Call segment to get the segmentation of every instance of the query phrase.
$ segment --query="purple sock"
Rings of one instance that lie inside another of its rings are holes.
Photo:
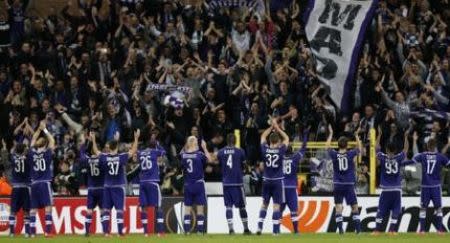
[[[419,215],[419,231],[421,232],[425,232],[425,223],[426,211],[421,209]]]
[[[53,222],[52,219],[52,215],[50,214],[46,214],[45,217],[45,223],[46,227],[45,228],[45,232],[48,234],[50,234],[52,230],[52,226]]]
[[[291,218],[294,230],[294,233],[298,233],[299,229],[298,231],[298,220],[299,220],[297,212],[292,212],[291,214]]]
[[[272,216],[273,222],[273,233],[275,234],[279,234],[280,232],[280,224],[281,212],[279,211],[275,211]]]
[[[164,219],[163,212],[161,208],[157,208],[156,210],[156,214],[157,222],[156,227],[157,233],[164,233]]]
[[[36,222],[36,215],[32,214],[31,213],[30,220],[30,234],[34,235],[35,233],[36,235],[36,230],[35,226]]]
[[[343,231],[343,218],[342,214],[336,213],[336,214],[335,218],[338,229],[340,234],[341,234],[345,233]]]
[[[360,233],[361,232],[361,228],[360,217],[359,212],[357,213],[352,213],[352,220],[354,221],[356,233]]]
[[[123,235],[124,219],[123,215],[123,211],[117,211],[117,219],[118,233],[119,235]]]
[[[109,234],[109,225],[110,217],[109,212],[102,212],[101,215],[101,220],[103,232],[105,234]]]
[[[204,227],[205,219],[204,215],[200,215],[200,213],[197,217],[197,232],[200,233],[204,233]]]
[[[141,220],[144,231],[144,234],[148,234],[148,224],[147,213],[144,209],[142,212],[141,210]]]
[[[92,216],[93,215],[90,214],[86,215],[85,224],[85,232],[86,234],[90,234],[90,228],[92,221]]]
[[[231,207],[227,207],[226,210],[226,217],[228,226],[230,231],[234,231],[233,224],[233,212]]]
[[[30,227],[30,216],[26,216],[24,217],[25,233],[27,234],[31,234]]]
[[[379,215],[377,214],[375,221],[376,221],[376,227],[375,231],[379,232],[383,231],[381,230],[383,218]]]
[[[186,234],[190,233],[191,227],[191,215],[187,214],[189,215],[185,215],[184,218],[184,231]]]
[[[249,228],[248,227],[248,215],[246,209],[247,208],[240,208],[239,213],[240,211],[240,216],[243,224],[244,230],[247,230],[247,232]]]
[[[266,209],[261,209],[259,213],[258,229],[259,232],[261,232],[263,228],[264,221],[267,213]]]
[[[14,230],[15,232],[16,219],[15,215],[10,215],[9,218],[9,224],[10,234],[14,234],[15,233]]]
[[[392,217],[391,222],[389,228],[389,232],[397,232],[398,228],[397,230],[398,221],[398,217]]]
[[[443,214],[442,209],[438,209],[438,211],[437,209],[435,215],[436,225],[437,231],[440,232],[444,231],[443,222]]]

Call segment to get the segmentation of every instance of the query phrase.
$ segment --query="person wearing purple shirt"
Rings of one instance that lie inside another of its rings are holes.
[[[113,207],[116,209],[116,219],[119,236],[123,236],[124,215],[123,215],[125,203],[125,196],[126,174],[125,167],[128,160],[131,157],[136,153],[140,134],[140,129],[134,132],[134,141],[128,153],[118,153],[118,141],[112,140],[108,142],[108,153],[102,153],[98,150],[95,135],[92,131],[90,135],[93,145],[93,154],[99,157],[100,170],[104,173],[104,189],[102,211],[102,224],[105,236],[109,237],[110,235],[109,226],[110,222],[110,213]]]
[[[197,211],[197,233],[204,234],[204,207],[207,201],[206,196],[204,177],[204,169],[208,161],[212,161],[211,156],[207,150],[206,143],[202,140],[201,146],[204,152],[199,151],[198,142],[196,137],[190,136],[187,140],[184,151],[181,152],[181,163],[184,179],[184,203],[185,207],[184,224],[183,226],[185,234],[189,234],[191,230],[192,211],[192,207],[195,203]]]
[[[139,179],[140,183],[139,192],[139,200],[141,215],[141,220],[144,230],[145,236],[148,236],[148,222],[147,215],[148,207],[155,207],[157,221],[156,228],[157,234],[163,234],[164,223],[163,212],[161,206],[162,197],[159,184],[160,180],[158,161],[161,157],[165,156],[166,152],[162,147],[158,146],[156,141],[151,141],[149,148],[137,151],[137,158],[139,162],[140,170]]]
[[[289,144],[289,137],[278,125],[277,121],[272,120],[272,125],[263,132],[261,136],[261,150],[264,161],[263,184],[262,194],[263,202],[259,214],[257,234],[261,235],[268,205],[272,197],[273,203],[273,213],[272,217],[273,221],[273,234],[277,236],[280,232],[280,222],[281,216],[280,205],[285,203],[283,165],[283,161],[287,147]],[[267,137],[269,137],[269,146],[267,143]]]
[[[343,225],[343,218],[342,214],[343,208],[343,204],[344,198],[348,205],[351,205],[352,211],[351,216],[355,224],[356,233],[358,234],[361,232],[361,228],[359,210],[355,189],[356,175],[356,168],[355,158],[360,152],[362,148],[361,142],[359,138],[359,128],[355,133],[355,137],[357,145],[356,149],[348,150],[348,138],[342,135],[338,140],[338,150],[331,149],[331,143],[333,136],[333,130],[330,124],[328,128],[329,134],[325,147],[328,149],[328,153],[332,161],[334,174],[333,177],[334,191],[333,189],[336,213],[336,221],[340,235],[344,233],[342,223]]]
[[[409,144],[408,139],[408,133],[405,134],[403,151],[398,152],[397,145],[393,142],[389,142],[386,147],[386,153],[380,152],[380,141],[382,134],[380,129],[379,129],[376,145],[378,150],[376,155],[379,167],[380,167],[380,187],[382,190],[379,200],[379,204],[376,217],[376,230],[372,233],[377,236],[382,230],[382,220],[392,212],[389,230],[390,234],[395,234],[398,230],[398,221],[401,211],[401,197],[402,191],[401,184],[402,178],[400,168],[414,162],[406,160],[406,155],[408,151]]]
[[[245,194],[243,186],[243,172],[244,164],[246,159],[244,150],[235,146],[236,138],[234,134],[231,133],[227,135],[227,146],[218,151],[217,156],[219,163],[221,167],[223,187],[224,202],[226,209],[226,216],[229,228],[229,233],[234,235],[233,218],[233,206],[239,209],[241,218],[244,228],[244,234],[249,235],[251,233],[248,227],[248,223]]]
[[[12,187],[11,200],[10,205],[11,205],[9,218],[10,236],[14,236],[15,232],[16,220],[16,215],[22,208],[24,215],[25,235],[27,238],[30,234],[30,169],[30,165],[26,161],[26,153],[27,153],[25,144],[17,144],[13,150],[11,154],[10,160],[12,171],[11,183]]]
[[[97,206],[102,209],[104,189],[103,191],[104,181],[104,173],[100,167],[99,157],[95,154],[89,155],[87,150],[92,152],[92,145],[88,150],[83,144],[80,150],[80,159],[81,167],[86,168],[87,172],[87,187],[88,191],[87,196],[87,209],[85,225],[85,235],[89,236],[90,232],[90,228],[92,221],[92,217],[93,211]]]
[[[284,186],[286,201],[281,206],[281,215],[286,207],[286,205],[289,209],[292,223],[293,224],[294,234],[298,234],[298,222],[299,218],[298,213],[298,194],[297,190],[298,186],[298,180],[297,175],[299,168],[299,163],[303,158],[306,151],[309,130],[307,128],[303,133],[303,140],[301,149],[294,154],[291,146],[289,146],[283,160],[284,168],[283,166],[284,180]]]
[[[447,157],[442,154],[436,152],[436,141],[434,138],[430,138],[426,145],[428,151],[417,154],[413,157],[413,161],[422,165],[421,206],[419,217],[419,222],[420,226],[419,233],[424,235],[425,231],[425,226],[426,210],[432,200],[436,212],[434,213],[435,219],[434,221],[438,232],[441,234],[445,232],[442,221],[443,215],[442,209],[441,176],[441,171],[444,166],[449,166],[450,162]]]
[[[34,237],[36,232],[35,231],[36,215],[39,208],[45,208],[45,237],[52,237],[51,232],[53,222],[52,217],[53,195],[51,184],[53,177],[53,152],[55,148],[55,140],[54,138],[47,129],[45,120],[43,120],[34,134],[31,141],[31,149],[28,154],[27,159],[31,169],[31,200],[30,223],[31,236]],[[45,138],[40,136],[41,132],[45,133]]]

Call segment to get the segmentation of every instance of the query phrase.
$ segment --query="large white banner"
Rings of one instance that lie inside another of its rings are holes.
[[[337,230],[334,218],[334,202],[332,197],[299,197],[299,228],[300,232],[336,232]],[[403,212],[399,220],[399,232],[418,232],[419,224],[420,197],[404,197],[402,200]],[[207,229],[208,233],[228,233],[228,227],[225,215],[225,209],[222,197],[210,197],[208,200],[208,212]],[[362,230],[368,232],[372,231],[375,227],[375,219],[378,206],[378,197],[359,197],[358,199],[360,206]],[[259,211],[262,201],[260,197],[249,197],[247,200],[247,206],[249,225],[250,230],[254,232],[257,230],[257,224],[259,215]],[[281,226],[281,232],[284,233],[292,232],[292,225],[288,208],[282,215]],[[446,196],[443,200],[444,222],[445,229],[450,229],[450,198]],[[350,218],[351,210],[349,206],[346,206],[343,213],[344,217],[344,229],[348,232],[354,231],[354,226]],[[264,224],[263,233],[272,233],[272,206],[270,204]],[[238,210],[235,208],[233,213],[235,230],[242,233],[243,229]],[[437,231],[432,223],[432,209],[429,209],[426,222],[426,228],[433,232]],[[382,227],[387,230],[389,221],[385,220]]]
[[[378,0],[310,0],[305,15],[305,20],[306,24],[305,29],[310,46],[317,63],[316,69],[320,80],[330,88],[332,98],[336,105],[344,111],[350,108],[348,99],[354,75],[358,62],[358,57],[362,48],[362,44],[365,33],[372,19]]]

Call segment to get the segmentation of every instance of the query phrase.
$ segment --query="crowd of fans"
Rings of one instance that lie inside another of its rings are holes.
[[[268,125],[269,119],[278,119],[293,141],[301,141],[302,130],[309,128],[309,141],[325,141],[329,123],[339,135],[351,135],[361,126],[361,139],[368,147],[371,127],[382,132],[381,148],[391,140],[402,146],[405,138],[411,141],[410,153],[421,151],[425,141],[435,137],[440,151],[448,154],[449,145],[450,53],[450,0],[381,0],[372,24],[368,30],[355,79],[351,100],[353,114],[342,114],[329,99],[329,90],[319,82],[314,68],[315,64],[306,39],[302,17],[307,1],[291,0],[266,1],[262,0],[235,1],[229,0],[168,1],[156,0],[70,0],[60,12],[50,7],[47,16],[34,16],[27,14],[27,0],[4,1],[0,2],[0,136],[2,140],[2,162],[4,175],[8,176],[8,150],[16,143],[27,143],[42,119],[46,119],[48,129],[56,138],[54,190],[60,194],[74,195],[84,186],[86,174],[78,164],[78,149],[88,131],[97,131],[102,143],[111,139],[119,139],[123,147],[128,146],[135,128],[143,130],[142,147],[153,137],[167,150],[167,159],[160,161],[162,189],[166,195],[182,194],[182,179],[178,157],[187,136],[194,135],[206,141],[211,151],[224,147],[226,134],[238,129],[241,135],[241,144],[247,153],[248,164],[245,170],[246,192],[259,194],[263,168],[260,162],[260,134]],[[366,149],[359,167],[358,184],[361,193],[368,193],[368,153]],[[128,163],[128,180],[131,186],[138,180],[136,159]],[[207,180],[220,180],[219,167],[209,166],[205,170]],[[446,173],[444,190],[450,190],[450,173]],[[308,181],[301,191],[310,192],[312,187]],[[311,166],[303,166],[304,172],[313,173]]]

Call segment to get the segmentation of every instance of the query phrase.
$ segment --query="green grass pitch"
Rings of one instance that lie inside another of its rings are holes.
[[[275,237],[269,234],[260,236],[253,235],[251,236],[235,235],[231,236],[227,235],[211,234],[202,236],[196,235],[191,235],[187,236],[181,235],[166,235],[162,237],[158,237],[154,236],[146,237],[142,235],[129,235],[120,238],[114,235],[110,238],[106,238],[100,235],[88,237],[80,236],[59,236],[49,239],[38,236],[32,239],[20,237],[11,238],[4,236],[0,238],[0,243],[17,243],[21,242],[28,243],[48,243],[52,242],[75,243],[140,243],[149,243],[153,242],[164,243],[174,243],[172,242],[189,243],[209,242],[216,243],[236,243],[240,242],[249,243],[278,242],[277,243],[293,242],[336,243],[399,243],[403,242],[408,243],[429,243],[450,242],[450,234],[438,235],[434,233],[424,235],[410,234],[400,234],[393,236],[383,234],[378,236],[373,236],[369,234],[353,235],[355,234],[346,234],[342,236],[335,234],[306,234],[296,235],[284,234]]]

